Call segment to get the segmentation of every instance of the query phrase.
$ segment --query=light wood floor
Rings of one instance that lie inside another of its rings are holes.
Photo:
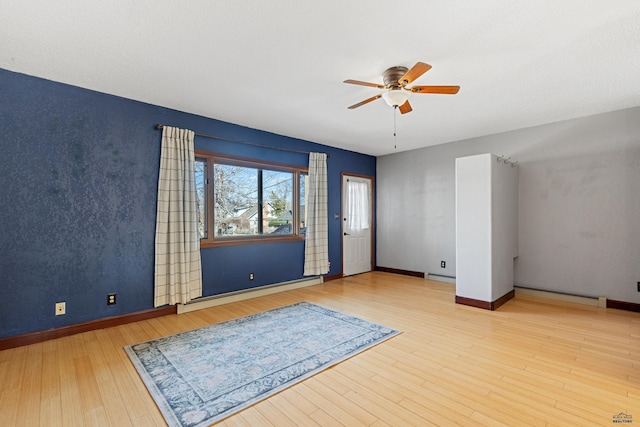
[[[454,285],[385,273],[369,273],[318,285],[180,315],[174,315],[68,337],[0,352],[0,426],[164,426],[165,422],[123,350],[122,346],[300,301],[308,301],[401,330],[402,334],[222,421],[221,426],[363,426],[492,425],[523,426],[614,425],[614,416],[622,413],[632,416],[632,425],[640,424],[640,314],[527,297],[517,297],[493,312],[454,304]]]

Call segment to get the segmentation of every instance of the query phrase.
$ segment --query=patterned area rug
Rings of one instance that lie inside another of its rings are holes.
[[[303,302],[125,347],[126,351],[167,422],[171,426],[208,426],[319,372],[398,334],[399,331],[309,303]]]

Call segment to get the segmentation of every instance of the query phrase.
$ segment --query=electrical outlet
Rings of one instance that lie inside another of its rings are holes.
[[[445,261],[441,261],[441,268],[446,268],[446,263]]]
[[[116,303],[116,293],[111,293],[107,295],[107,305],[115,305]]]
[[[64,315],[66,312],[66,303],[64,302],[59,302],[55,304],[55,315]]]
[[[249,280],[254,280],[254,274],[253,272],[249,274]]]

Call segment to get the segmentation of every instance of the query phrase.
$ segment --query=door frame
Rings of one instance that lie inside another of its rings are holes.
[[[344,219],[345,212],[343,203],[344,201],[344,187],[343,183],[345,177],[354,177],[368,179],[371,183],[371,237],[371,250],[370,271],[374,271],[375,267],[375,262],[376,248],[375,244],[376,230],[376,224],[375,220],[376,216],[376,205],[375,176],[345,172],[342,172],[340,182],[341,193],[340,198],[341,211],[340,216],[341,230],[340,234],[341,250],[341,274],[344,278]]]

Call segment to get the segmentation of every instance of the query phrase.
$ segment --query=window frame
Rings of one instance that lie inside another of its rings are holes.
[[[200,248],[267,243],[305,241],[305,235],[300,232],[300,186],[301,176],[308,173],[308,166],[301,166],[275,162],[252,159],[231,155],[215,153],[202,150],[194,150],[195,159],[205,161],[206,178],[204,182],[206,210],[205,218],[208,233],[206,238],[200,238]],[[266,170],[289,172],[293,174],[293,204],[292,208],[293,220],[292,234],[268,234],[222,237],[215,237],[214,220],[215,216],[214,212],[213,177],[214,165],[216,163],[228,165],[245,167]]]

